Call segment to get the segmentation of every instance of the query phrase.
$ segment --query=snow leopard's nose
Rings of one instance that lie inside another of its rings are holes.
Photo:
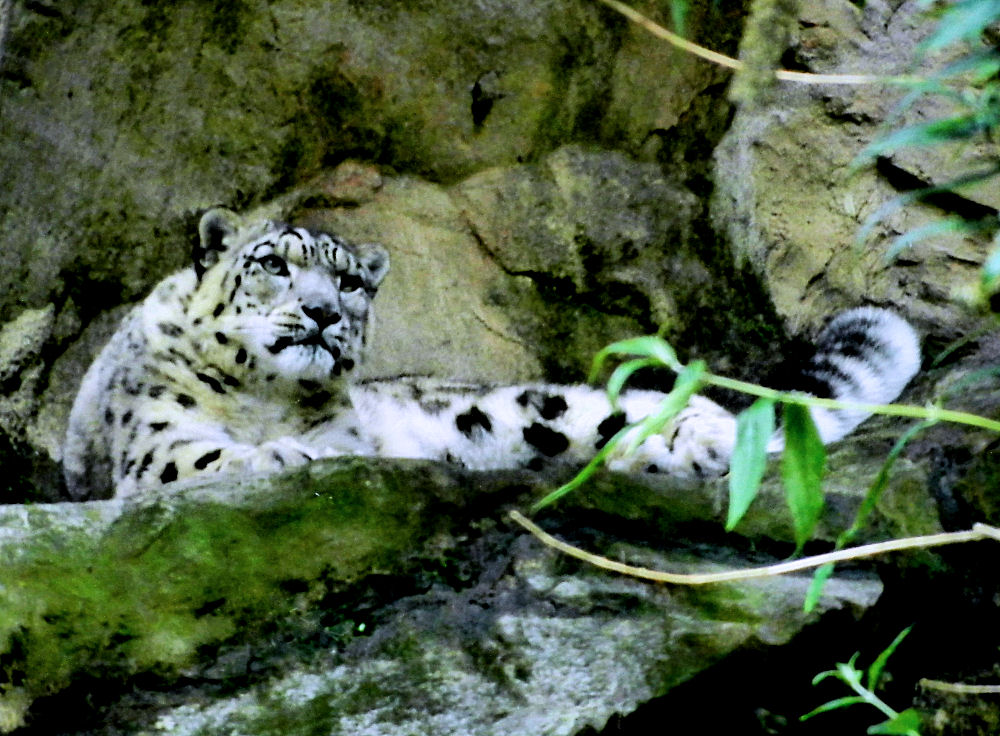
[[[314,306],[302,306],[303,312],[318,325],[318,327],[321,332],[327,327],[339,323],[341,319],[340,314],[333,305],[325,304]]]

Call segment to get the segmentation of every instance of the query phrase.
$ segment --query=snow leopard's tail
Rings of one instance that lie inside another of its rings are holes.
[[[881,308],[863,307],[839,313],[824,329],[816,339],[816,353],[803,370],[795,388],[818,397],[867,404],[887,403],[896,399],[920,367],[920,348],[917,334],[908,322],[892,312]],[[834,410],[811,408],[811,414],[823,443],[833,442],[847,435],[871,414],[867,411],[844,409]],[[771,451],[780,450],[784,444],[780,430],[768,446]]]

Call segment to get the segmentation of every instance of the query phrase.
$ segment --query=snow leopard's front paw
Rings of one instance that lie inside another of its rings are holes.
[[[291,437],[285,436],[261,444],[255,447],[248,447],[233,453],[226,469],[231,470],[243,470],[251,472],[273,472],[292,467],[302,465],[314,459],[317,453],[310,447]]]
[[[634,473],[658,473],[685,479],[708,479],[723,475],[728,471],[736,434],[736,419],[732,414],[713,402],[700,396],[693,396],[687,407],[677,414],[660,432],[649,437],[632,454],[625,454],[630,444],[628,435],[612,452],[608,461],[608,467],[613,470]]]

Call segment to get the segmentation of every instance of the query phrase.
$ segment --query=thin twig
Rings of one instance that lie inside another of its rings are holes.
[[[661,26],[632,8],[616,0],[598,0],[604,4],[620,13],[633,22],[641,26],[654,35],[666,41],[679,49],[723,67],[734,70],[740,70],[744,67],[741,61],[695,44]],[[914,81],[908,77],[889,77],[860,74],[818,74],[780,70],[775,70],[775,77],[780,80],[809,84],[830,84],[857,85],[881,83],[908,83]]]
[[[661,26],[632,8],[616,0],[600,0],[601,2],[615,10],[633,22],[641,26],[654,35],[687,52],[721,66],[735,70],[742,69],[742,62],[725,55],[705,48],[691,42]]]
[[[701,377],[703,381],[715,386],[777,401],[835,410],[850,410],[872,414],[916,418],[933,421],[945,421],[973,426],[1000,433],[1000,421],[993,420],[974,414],[932,406],[923,407],[901,404],[871,404],[816,397],[810,395],[779,391],[747,382],[705,372]]]
[[[1000,685],[976,685],[960,683],[953,683],[937,680],[923,678],[918,681],[918,685],[924,688],[936,690],[953,694],[1000,694]]]
[[[517,511],[511,510],[509,517],[545,544],[563,553],[607,570],[651,581],[683,585],[699,585],[753,579],[787,574],[828,564],[900,550],[930,547],[988,539],[1000,540],[1000,529],[977,523],[970,531],[941,533],[879,542],[852,548],[761,567],[715,573],[701,573],[689,574],[665,572],[629,565],[590,553],[557,539],[544,531]]]

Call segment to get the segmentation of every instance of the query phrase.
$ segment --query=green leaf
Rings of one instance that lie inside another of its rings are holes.
[[[822,480],[825,468],[826,453],[807,408],[796,404],[785,404],[783,408],[785,445],[781,465],[781,473],[786,495],[786,501],[791,512],[798,553],[812,536],[823,508]]]
[[[706,365],[704,361],[693,361],[680,372],[672,390],[662,399],[656,411],[639,422],[637,426],[639,431],[630,439],[630,445],[625,449],[627,453],[634,452],[646,439],[662,430],[666,424],[687,405],[691,397],[701,387],[701,379],[706,371]]]
[[[942,403],[950,397],[961,396],[968,391],[969,387],[987,381],[993,381],[1000,376],[1000,365],[968,372],[953,382],[949,381],[948,386],[940,392],[936,404]],[[981,339],[985,332],[980,331],[976,340]],[[995,331],[995,325],[991,324],[989,332]],[[927,420],[929,426],[932,420]],[[978,333],[970,333],[974,336]]]
[[[967,139],[984,130],[984,121],[977,115],[964,115],[948,118],[935,120],[902,128],[870,144],[860,155],[864,159],[869,160],[907,146],[922,146],[939,144],[943,142]]]
[[[868,216],[857,232],[855,242],[860,245],[867,241],[876,225],[882,222],[891,214],[911,204],[919,199],[919,192],[911,191],[892,198],[880,206],[875,212]],[[888,255],[886,260],[892,260]]]
[[[1000,166],[992,166],[970,172],[933,186],[923,187],[892,198],[867,217],[858,231],[855,241],[859,244],[866,242],[876,226],[894,212],[917,202],[921,202],[939,194],[959,192],[964,188],[973,186],[997,177],[1000,173]],[[919,240],[946,232],[980,231],[994,228],[998,224],[995,216],[971,221],[956,217],[933,223],[912,231],[896,239],[886,255],[886,260],[891,261],[901,252]]]
[[[895,259],[901,252],[917,242],[936,236],[955,232],[966,233],[971,233],[994,227],[996,223],[995,218],[989,217],[979,220],[967,220],[961,217],[948,217],[909,231],[894,240],[885,258],[890,261]]]
[[[961,0],[950,5],[940,18],[937,29],[921,46],[923,51],[932,52],[961,40],[976,40],[986,27],[1000,19],[1000,0]]]
[[[736,443],[734,448],[729,475],[729,503],[726,530],[731,531],[743,517],[757,493],[767,465],[767,447],[775,428],[774,400],[760,397],[748,408],[739,414],[737,421]]]
[[[983,266],[982,273],[982,287],[988,290],[992,289],[1000,275],[1000,240],[998,240],[996,245],[987,258]]]
[[[562,497],[585,483],[603,463],[608,454],[619,444],[627,433],[633,429],[635,425],[626,425],[613,436],[573,478],[538,501],[530,508],[533,514],[558,500]]]
[[[685,36],[686,21],[690,8],[688,0],[671,0],[670,7],[671,17],[674,31],[681,36]]]
[[[816,715],[851,706],[857,704],[862,704],[866,702],[864,698],[860,696],[848,696],[832,700],[801,716],[798,720],[804,721]]]
[[[638,370],[649,367],[655,366],[660,364],[659,360],[655,358],[636,358],[623,363],[617,367],[608,380],[607,385],[607,393],[613,407],[617,408],[618,399],[625,384],[632,375]]]
[[[607,359],[612,356],[628,355],[643,358],[654,358],[659,362],[674,370],[679,370],[683,367],[671,346],[664,339],[654,336],[636,337],[612,343],[601,350],[595,355],[592,365],[589,381],[593,383]]]
[[[902,736],[919,736],[919,729],[922,725],[919,713],[913,709],[907,709],[889,720],[871,727],[867,731],[868,734],[872,734]]]
[[[855,515],[855,519],[850,527],[838,537],[836,545],[837,549],[842,548],[851,541],[858,532],[862,529],[870,514],[876,508],[878,501],[888,484],[892,468],[906,446],[916,435],[935,424],[935,420],[926,420],[912,426],[899,438],[891,449]]]
[[[626,435],[637,429],[626,452],[633,451],[647,438],[662,429],[666,422],[684,408],[692,395],[697,391],[706,368],[704,361],[694,361],[682,370],[675,383],[673,390],[663,398],[656,412],[636,423],[628,425],[619,430],[572,479],[547,495],[532,506],[533,513],[553,503],[586,482],[604,462],[607,457],[624,439]]]
[[[819,673],[812,678],[811,684],[814,686],[827,679],[833,677],[840,679],[840,674],[835,670],[828,670]]]
[[[954,99],[960,102],[960,97],[953,88],[934,78],[925,78],[921,77],[905,85],[907,93],[899,102],[894,105],[886,121],[888,126],[897,126],[901,124],[904,114],[919,102],[923,101],[928,95],[940,95]]]
[[[866,680],[868,690],[873,691],[875,690],[881,677],[886,664],[889,658],[911,630],[912,626],[903,630],[884,651],[880,653],[873,663],[868,668]]]
[[[821,566],[815,571],[805,598],[804,607],[804,612],[808,613],[814,610],[820,599],[826,582],[831,577],[835,566],[831,563]]]
[[[863,243],[867,240],[875,226],[889,215],[915,202],[921,201],[942,193],[951,193],[997,177],[1000,173],[1000,165],[990,167],[967,173],[948,181],[907,192],[891,199],[879,207],[873,214],[868,217],[860,228],[856,237],[856,242]],[[887,256],[887,260],[892,260],[902,249],[921,237],[927,237],[935,233],[928,231],[926,233],[901,243],[898,239],[894,247]],[[984,218],[984,220],[970,222],[966,225],[976,230],[991,225],[990,218]]]
[[[847,663],[837,663],[836,668],[840,677],[844,682],[853,687],[856,686],[858,691],[862,689],[861,682],[862,673],[856,668],[855,663],[861,653],[856,652]]]
[[[961,56],[947,65],[933,76],[942,79],[967,73],[973,72],[975,77],[984,81],[993,78],[1000,70],[1000,56],[996,49],[988,47]]]

